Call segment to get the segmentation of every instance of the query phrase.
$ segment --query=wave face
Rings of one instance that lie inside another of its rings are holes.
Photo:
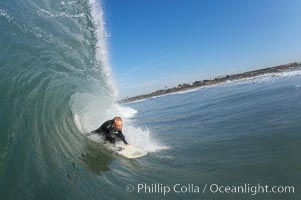
[[[106,109],[119,106],[114,104],[114,98],[117,92],[110,77],[110,69],[107,52],[107,36],[101,3],[91,0],[58,1],[34,0],[15,1],[5,0],[0,2],[0,27],[1,33],[0,42],[1,46],[0,57],[0,92],[1,96],[0,107],[1,112],[0,119],[0,199],[96,199],[88,193],[103,183],[99,183],[85,188],[85,177],[93,178],[94,183],[99,182],[96,176],[91,176],[91,172],[98,174],[102,171],[107,170],[111,155],[92,144],[83,133],[83,127],[87,131],[98,127],[103,120],[112,115],[119,114],[120,110],[114,110],[106,116]],[[126,110],[124,116],[136,113],[132,110]],[[95,121],[89,122],[88,118]],[[144,134],[150,134],[146,130]]]

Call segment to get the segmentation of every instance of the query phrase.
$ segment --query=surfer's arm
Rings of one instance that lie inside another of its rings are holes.
[[[98,135],[101,131],[101,127],[100,127],[97,129],[92,131],[92,133],[95,133],[93,134],[98,133]]]
[[[106,135],[111,133],[109,132],[111,132],[113,128],[112,127],[112,120],[107,120],[109,121],[104,122],[99,128],[93,131],[92,132],[92,133],[96,133],[100,134],[101,132],[105,134]]]
[[[100,129],[105,132],[110,132],[112,129],[112,120],[107,120],[109,121],[104,122],[99,129]]]
[[[106,140],[111,141],[109,142],[115,144],[116,140],[116,139],[113,135],[109,134],[108,134],[106,135],[105,136]]]
[[[127,146],[128,143],[125,139],[125,137],[121,131],[118,131],[118,136]]]

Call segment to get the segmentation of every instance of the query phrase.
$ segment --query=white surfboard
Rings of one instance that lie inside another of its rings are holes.
[[[147,155],[147,152],[132,145],[126,145],[123,143],[116,143],[116,148],[117,146],[116,153],[124,157],[132,159],[142,157]]]

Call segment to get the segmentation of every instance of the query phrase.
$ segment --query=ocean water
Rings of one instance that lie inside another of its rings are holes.
[[[152,173],[147,173],[146,178],[135,180],[133,185],[137,187],[140,183],[148,182],[147,186],[156,183],[171,187],[171,192],[164,196],[156,195],[165,199],[221,199],[300,199],[300,169],[301,160],[299,154],[301,150],[300,144],[301,138],[301,100],[301,71],[295,71],[261,76],[204,88],[198,90],[153,98],[127,105],[139,111],[133,120],[138,124],[148,127],[157,139],[167,145],[170,149],[151,154],[147,164],[153,166]],[[268,186],[270,191],[272,186],[294,186],[294,192],[270,193],[257,192],[252,186],[259,186]],[[249,184],[250,193],[225,193],[216,191],[216,185],[223,186],[243,186]],[[177,184],[184,186],[184,191],[192,184],[199,186],[200,192],[174,192],[172,188]],[[207,188],[204,194],[203,189],[207,183]],[[142,193],[147,196],[142,188]],[[147,188],[146,194],[150,193]],[[212,191],[208,189],[211,185]]]
[[[99,1],[56,1],[34,0],[14,1],[2,0],[0,4],[0,95],[0,199],[19,199],[23,200],[40,199],[161,199],[300,199],[301,144],[301,71],[266,75],[239,81],[230,82],[197,90],[159,97],[122,105],[114,103],[118,92],[111,77],[107,45],[108,37],[102,5]],[[147,156],[139,159],[129,160],[116,155],[106,148],[103,140],[98,135],[90,135],[89,132],[99,127],[103,121],[111,118],[119,114],[124,120],[124,134],[130,143],[149,152]],[[294,192],[263,193],[258,192],[252,187],[259,184],[265,186],[294,186]],[[225,192],[225,187],[244,186],[249,189],[245,193]]]

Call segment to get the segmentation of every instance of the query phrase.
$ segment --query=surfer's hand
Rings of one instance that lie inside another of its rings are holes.
[[[132,145],[128,143],[129,144],[125,144],[128,146],[129,145]]]

